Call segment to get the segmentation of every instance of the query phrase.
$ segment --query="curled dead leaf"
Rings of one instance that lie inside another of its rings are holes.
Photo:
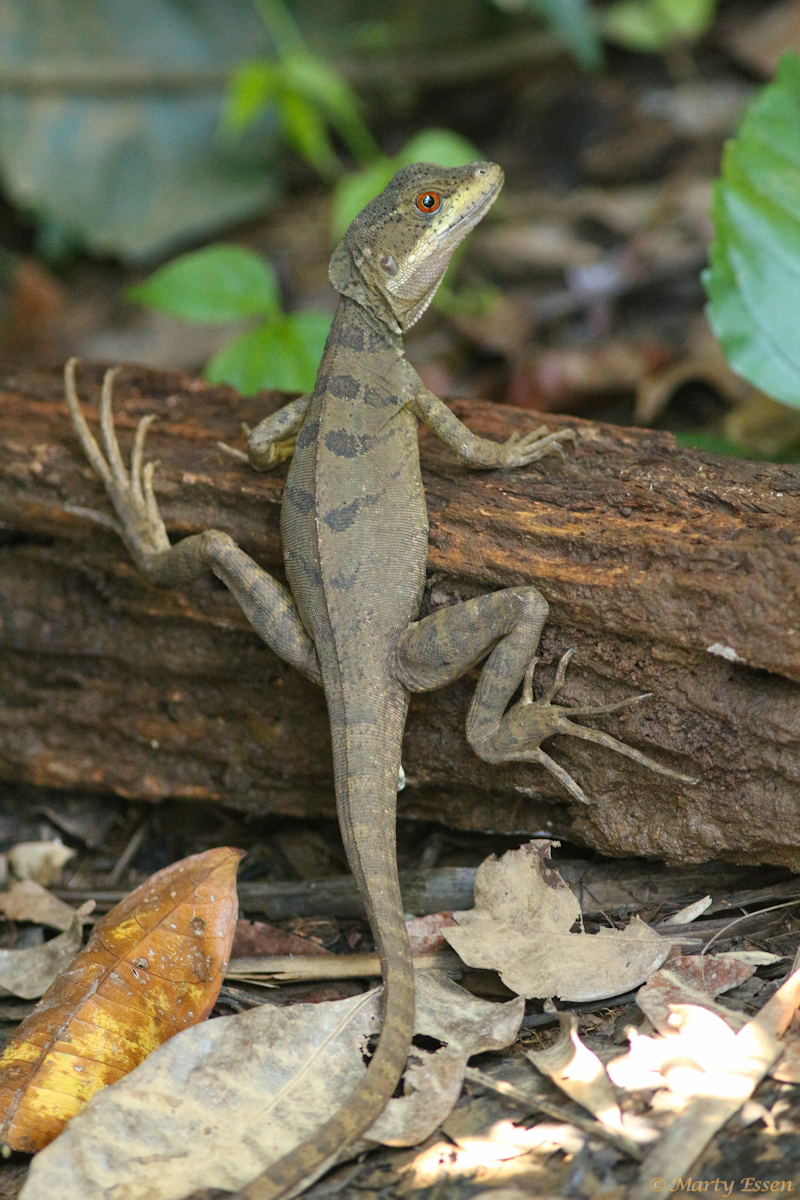
[[[783,1053],[784,1046],[780,1039],[800,1004],[800,971],[795,971],[760,1011],[735,1034],[714,1014],[693,1006],[675,1006],[677,1037],[659,1039],[678,1054],[655,1069],[669,1075],[669,1086],[690,1097],[683,1110],[644,1159],[638,1178],[628,1192],[629,1200],[645,1200],[652,1195],[652,1179],[663,1177],[679,1178],[687,1172],[716,1132],[740,1109]],[[682,1063],[685,1045],[687,1049],[691,1074]],[[648,1038],[655,1048],[658,1040]]]
[[[58,975],[30,1016],[20,1025],[0,1058],[0,1139],[11,1148],[34,1153],[46,1146],[94,1093],[123,1077],[172,1035],[205,1019],[215,1003],[224,976],[237,915],[235,872],[242,853],[228,847],[192,856],[157,873],[130,894],[97,923],[85,948]],[[80,944],[80,917],[76,915],[77,940],[70,959]],[[37,950],[54,945],[57,938]]]

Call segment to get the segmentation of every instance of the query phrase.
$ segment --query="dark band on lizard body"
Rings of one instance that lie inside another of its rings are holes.
[[[74,383],[74,364],[67,365],[67,398],[76,430],[117,511],[116,527],[142,573],[164,587],[189,582],[210,569],[230,588],[256,631],[280,656],[325,688],[331,727],[339,823],[351,868],[361,889],[381,959],[384,987],[380,1042],[361,1084],[322,1127],[239,1193],[250,1200],[268,1200],[295,1186],[368,1129],[388,1102],[402,1073],[414,1030],[414,980],[397,875],[395,844],[396,789],[409,692],[441,687],[487,657],[467,720],[467,737],[478,755],[491,762],[522,760],[544,765],[579,800],[587,800],[578,784],[541,749],[541,741],[559,732],[600,743],[665,774],[686,778],[595,729],[578,726],[569,717],[613,711],[618,705],[568,710],[551,703],[567,668],[564,656],[551,694],[534,702],[531,689],[534,658],[549,606],[534,587],[513,588],[453,606],[418,621],[427,561],[427,515],[418,457],[417,420],[423,420],[465,464],[484,469],[523,467],[573,439],[572,431],[531,434],[499,444],[475,436],[427,389],[403,355],[402,335],[429,305],[457,245],[491,206],[502,184],[502,171],[492,163],[475,163],[452,171],[421,163],[404,169],[356,219],[331,260],[330,278],[340,297],[313,394],[294,401],[251,431],[246,456],[256,469],[268,469],[294,453],[282,506],[282,532],[289,591],[247,557],[227,534],[211,530],[171,547],[152,490],[152,465],[142,466],[147,417],[138,428],[129,474],[117,446],[111,411],[112,376],[105,381],[101,408],[104,458],[81,414]],[[522,699],[507,708],[521,682]]]

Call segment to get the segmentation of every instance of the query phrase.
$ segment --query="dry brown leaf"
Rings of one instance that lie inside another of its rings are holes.
[[[668,1087],[675,1095],[684,1099],[697,1094],[709,1094],[717,1085],[716,1080],[725,1077],[735,1041],[735,1032],[721,1017],[705,1008],[690,1004],[674,1004],[663,1036],[650,1037],[630,1030],[631,1047],[628,1054],[612,1060],[607,1065],[608,1076],[619,1086],[629,1090]]]
[[[636,1002],[658,1032],[665,1034],[674,1032],[671,1019],[673,1006],[677,1004],[701,1006],[718,1015],[734,1030],[741,1028],[748,1020],[744,1014],[716,1003],[714,999],[717,995],[739,985],[752,976],[756,966],[730,954],[682,956],[671,959],[667,965],[653,975],[638,992]]]
[[[32,879],[14,882],[8,892],[0,894],[0,909],[8,920],[28,921],[65,931],[71,926],[76,911]],[[95,906],[92,901],[89,907],[82,906],[82,911],[86,918]]]
[[[267,923],[239,919],[236,924],[231,954],[231,959],[267,956],[271,957],[291,955],[308,956],[333,956],[333,952],[327,949],[314,940],[281,930]]]
[[[595,243],[581,238],[564,222],[552,220],[538,223],[498,225],[483,233],[475,243],[474,254],[485,261],[490,261],[496,269],[513,272],[517,275],[531,270],[550,272],[598,262],[602,256],[602,251]]]
[[[783,1053],[775,1068],[770,1072],[771,1076],[779,1082],[796,1084],[800,1083],[800,1039],[795,1038],[787,1042]]]
[[[550,862],[551,841],[541,840],[505,853],[499,860],[493,855],[482,863],[475,876],[475,909],[453,914],[458,926],[442,930],[446,939],[468,966],[497,970],[507,987],[526,997],[556,997],[571,1001],[588,1001],[618,995],[641,983],[666,960],[671,944],[635,916],[623,931],[602,929],[596,935],[569,932],[581,915],[578,900]]]
[[[691,923],[711,907],[713,900],[709,894],[690,904],[685,906],[668,918],[664,923],[668,925],[683,925]]]
[[[451,910],[412,918],[406,920],[406,927],[413,954],[420,954],[447,950],[447,943],[442,932],[445,927],[453,927],[455,923]]]
[[[13,874],[20,880],[30,879],[46,887],[60,880],[63,867],[75,854],[74,850],[63,845],[59,839],[49,841],[19,843],[8,851],[7,858]]]
[[[123,1077],[157,1047],[180,1030],[204,1020],[215,1003],[226,968],[237,912],[235,873],[242,852],[225,847],[187,858],[155,874],[98,921],[85,948],[55,980],[32,1013],[14,1034],[0,1059],[0,1139],[14,1149],[35,1153],[53,1140],[93,1094]],[[80,917],[76,914],[77,942],[80,946]],[[37,950],[55,945],[57,938]]]
[[[26,1200],[93,1200],[124,1194],[126,1200],[176,1200],[202,1187],[236,1190],[317,1129],[321,1121],[335,1111],[365,1073],[364,1050],[379,1028],[380,990],[338,1002],[280,1008],[265,1005],[234,1017],[217,1019],[179,1035],[118,1084],[96,1096],[72,1122],[61,1137],[34,1160],[22,1197]],[[504,1047],[514,1040],[525,1007],[520,999],[497,1005],[475,998],[444,978],[428,974],[417,976],[416,1033],[441,1044],[435,1049],[413,1047],[405,1077],[405,1095],[392,1100],[368,1134],[369,1141],[405,1146],[424,1140],[446,1116],[460,1093],[467,1058],[482,1051]],[[368,1143],[361,1141],[347,1148],[344,1158],[360,1153]]]
[[[660,1178],[676,1179],[688,1174],[695,1160],[722,1125],[742,1107],[782,1053],[783,1045],[779,1039],[789,1024],[800,1003],[800,971],[795,971],[753,1019],[735,1035],[724,1053],[724,1061],[719,1070],[710,1073],[705,1093],[695,1095],[642,1163],[637,1181],[630,1190],[629,1200],[648,1200],[652,1195],[652,1180]],[[694,1055],[708,1053],[707,1045],[698,1036],[693,1049]],[[713,1014],[696,1009],[707,1021],[717,1021],[716,1031],[725,1024]]]
[[[20,950],[0,950],[0,988],[24,999],[33,999],[42,996],[52,984],[54,979],[69,965],[81,946],[83,918],[93,902],[89,902],[73,914],[72,923],[66,931],[54,938],[37,946]]]
[[[739,62],[758,75],[768,78],[774,74],[781,56],[789,47],[800,54],[800,4],[795,0],[784,0],[784,2],[765,6],[743,6],[722,29],[726,47]]]

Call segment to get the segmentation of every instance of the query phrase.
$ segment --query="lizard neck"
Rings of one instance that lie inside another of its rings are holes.
[[[349,286],[340,293],[334,324],[342,323],[348,325],[365,323],[378,339],[401,355],[404,353],[402,330],[384,296],[367,286],[363,279],[358,274]]]

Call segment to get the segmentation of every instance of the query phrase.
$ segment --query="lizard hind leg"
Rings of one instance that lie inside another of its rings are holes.
[[[395,676],[411,691],[431,690],[451,682],[487,656],[468,715],[466,729],[468,741],[477,754],[488,762],[526,761],[538,763],[554,775],[576,799],[588,804],[587,796],[573,778],[540,747],[543,741],[556,734],[578,737],[620,753],[657,772],[689,783],[691,778],[667,767],[606,733],[574,722],[573,717],[604,715],[648,698],[642,695],[601,706],[568,708],[553,702],[564,683],[572,649],[561,658],[552,688],[538,700],[533,699],[532,686],[536,651],[548,611],[547,603],[534,587],[498,591],[439,611],[408,627],[397,641],[395,664]],[[519,702],[507,707],[521,682],[523,691]]]

